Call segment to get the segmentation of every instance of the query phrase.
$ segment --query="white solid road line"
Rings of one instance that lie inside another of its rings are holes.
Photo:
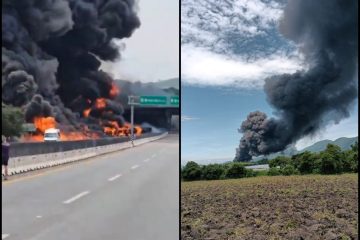
[[[82,197],[90,193],[89,191],[85,191],[81,193],[63,202],[64,204],[68,204],[73,202]]]
[[[145,162],[149,162],[150,160],[150,158],[148,158],[143,161]]]
[[[139,167],[139,165],[135,165],[130,168],[133,170]]]
[[[10,236],[9,234],[2,234],[2,239],[4,239]]]
[[[123,175],[119,174],[117,175],[116,175],[108,179],[108,181],[113,181],[122,176]]]

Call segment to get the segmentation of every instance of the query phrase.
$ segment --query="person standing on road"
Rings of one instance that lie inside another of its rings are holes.
[[[2,166],[4,166],[5,174],[4,180],[7,180],[8,174],[8,167],[9,153],[10,145],[7,141],[5,136],[2,136]]]

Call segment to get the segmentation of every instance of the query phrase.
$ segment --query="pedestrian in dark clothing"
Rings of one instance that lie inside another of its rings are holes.
[[[7,141],[5,136],[2,136],[2,166],[3,166],[5,171],[5,175],[4,180],[7,180],[8,174],[8,167],[9,153],[10,145]]]

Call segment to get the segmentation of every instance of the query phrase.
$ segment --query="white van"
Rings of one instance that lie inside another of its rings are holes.
[[[60,141],[60,131],[59,129],[51,128],[46,130],[45,129],[44,137],[44,141]]]

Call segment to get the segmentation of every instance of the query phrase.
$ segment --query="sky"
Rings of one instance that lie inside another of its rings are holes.
[[[297,47],[282,36],[277,29],[277,24],[281,16],[285,1],[281,0],[231,0],[227,1],[207,0],[196,1],[188,0],[181,0],[181,27],[181,111],[182,115],[181,136],[181,163],[191,160],[203,163],[233,160],[241,135],[237,130],[249,112],[259,110],[271,117],[274,111],[266,101],[266,96],[262,88],[266,77],[276,74],[293,73],[298,70],[304,70],[308,67]],[[357,104],[351,110],[350,117],[341,121],[338,125],[331,124],[323,128],[314,136],[305,137],[296,143],[296,148],[301,149],[323,139],[335,140],[340,137],[352,137],[357,136],[358,129]]]
[[[150,82],[172,78],[179,77],[179,1],[173,0],[154,0],[150,1],[144,0],[139,0],[138,3],[141,26],[133,34],[130,38],[115,42],[121,50],[121,59],[113,63],[107,62],[103,62],[102,69],[112,74],[114,78],[132,81]]]

